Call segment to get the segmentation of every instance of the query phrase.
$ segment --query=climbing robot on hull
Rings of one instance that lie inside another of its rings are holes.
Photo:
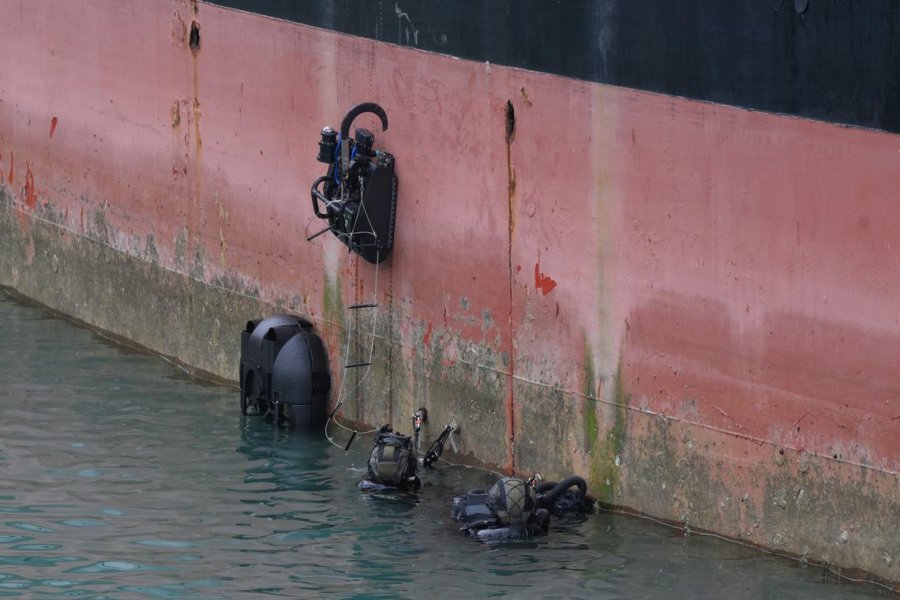
[[[353,252],[357,253],[370,263],[380,263],[388,257],[393,246],[398,183],[394,170],[395,160],[392,154],[374,148],[375,136],[370,130],[357,128],[351,140],[350,125],[360,114],[371,113],[379,117],[383,130],[388,129],[388,120],[384,109],[376,103],[368,102],[354,106],[343,118],[339,134],[329,127],[322,129],[317,160],[327,165],[326,175],[316,179],[311,188],[312,203],[315,216],[326,221],[329,226],[306,239],[311,240],[326,232],[330,231]]]

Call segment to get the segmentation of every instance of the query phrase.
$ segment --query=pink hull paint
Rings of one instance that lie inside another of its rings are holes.
[[[392,396],[364,390],[355,418],[404,421],[420,403],[460,421],[463,452],[510,470],[570,470],[591,476],[592,488],[621,486],[603,499],[674,520],[691,511],[685,499],[648,500],[651,470],[631,463],[655,437],[658,417],[679,431],[672,453],[702,453],[725,496],[766,505],[769,491],[749,483],[779,470],[782,456],[820,458],[831,477],[849,483],[869,477],[874,493],[895,507],[900,439],[900,258],[900,140],[897,136],[633,91],[440,56],[187,1],[93,0],[89,5],[57,0],[13,6],[0,24],[0,48],[9,59],[0,82],[0,168],[24,231],[50,207],[58,225],[74,236],[93,239],[170,271],[311,316],[323,330],[337,365],[342,317],[328,302],[329,285],[341,288],[344,303],[368,300],[375,287],[375,268],[347,256],[345,247],[327,236],[305,242],[314,230],[308,187],[324,170],[315,160],[319,130],[358,102],[376,100],[389,112],[390,128],[381,134],[375,122],[359,119],[397,159],[400,190],[394,255],[379,270],[378,293],[397,352],[390,357]],[[715,510],[700,516],[701,525],[739,538],[756,517],[741,512],[730,525]],[[200,26],[200,50],[187,47],[192,20]],[[515,133],[507,143],[507,101],[515,109]],[[470,399],[487,390],[498,394],[485,407]],[[896,567],[863,566],[890,578]]]
[[[900,404],[900,280],[893,275],[900,260],[900,222],[893,216],[900,193],[900,144],[897,137],[799,120],[657,98],[632,127],[627,164],[655,166],[653,176],[632,171],[621,181],[627,201],[623,211],[621,253],[627,257],[628,331],[624,346],[632,394],[647,409],[781,445],[895,472],[900,458]],[[619,139],[628,146],[627,124]]]

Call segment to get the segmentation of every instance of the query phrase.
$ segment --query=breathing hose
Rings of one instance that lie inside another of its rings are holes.
[[[586,494],[587,488],[585,480],[578,476],[570,476],[558,484],[555,482],[544,482],[538,485],[535,490],[538,495],[537,499],[539,507],[546,508],[551,507],[556,500],[564,493],[572,487],[577,485],[579,497],[584,498]]]

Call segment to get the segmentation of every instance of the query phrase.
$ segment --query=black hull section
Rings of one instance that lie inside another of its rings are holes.
[[[270,0],[217,0],[213,3],[373,39],[461,57],[615,85],[743,107],[900,133],[900,3],[895,0],[759,0],[739,3],[714,0],[570,0],[551,2],[544,0],[421,0],[405,3],[381,0],[371,2]]]

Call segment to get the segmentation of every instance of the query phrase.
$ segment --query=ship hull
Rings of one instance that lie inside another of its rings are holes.
[[[239,333],[248,319],[288,310],[312,319],[339,367],[351,327],[351,352],[367,351],[359,332],[377,331],[373,373],[345,404],[342,417],[361,423],[406,423],[416,407],[427,406],[433,428],[453,419],[460,425],[460,454],[509,471],[586,475],[591,491],[609,504],[819,562],[898,582],[900,415],[900,283],[894,273],[900,261],[900,144],[889,109],[860,124],[849,114],[783,114],[630,86],[614,81],[506,66],[409,48],[400,16],[398,44],[203,2],[96,1],[86,6],[62,1],[16,5],[0,29],[0,44],[11,59],[0,90],[0,282],[67,314],[216,376],[237,380]],[[390,129],[359,119],[396,158],[400,187],[393,255],[379,266],[365,263],[328,235],[306,242],[316,227],[307,189],[324,170],[316,160],[318,132],[358,102],[375,100],[389,113]],[[375,300],[378,311],[348,315],[347,305]]]

